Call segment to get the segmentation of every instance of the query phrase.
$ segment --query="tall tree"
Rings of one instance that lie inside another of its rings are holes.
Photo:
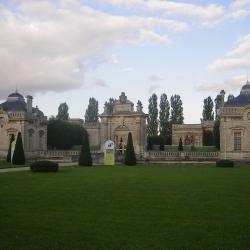
[[[174,124],[183,124],[184,120],[183,112],[182,101],[179,95],[173,95],[175,96],[171,96],[171,123]]]
[[[213,108],[214,110],[214,105],[213,101],[210,96],[206,98],[205,97],[203,107],[203,111],[202,116],[203,114],[203,120],[206,121],[213,121],[214,119],[214,113]]]
[[[109,115],[113,114],[113,109],[115,100],[113,99],[115,98],[110,98],[108,102],[106,101],[104,105],[105,107],[105,109],[108,115],[109,113]]]
[[[67,120],[69,119],[69,115],[68,111],[69,109],[67,103],[65,102],[66,103],[61,103],[58,108],[58,112],[57,119],[62,120]]]
[[[85,113],[85,122],[97,122],[98,120],[98,101],[93,97],[89,99],[89,102],[88,107]]]
[[[125,165],[136,165],[136,158],[134,150],[133,141],[131,132],[129,132],[128,137],[126,150],[125,154],[125,158],[124,161]]]
[[[23,146],[21,133],[19,132],[17,136],[16,144],[12,159],[12,163],[16,165],[21,165],[25,164],[25,158]]]
[[[167,98],[167,96],[164,92],[164,94],[162,94],[160,98],[160,102],[159,121],[159,127],[160,135],[163,136],[166,141],[168,141],[169,138],[171,133],[170,130],[170,119],[169,121],[170,115],[170,106],[169,102]]]
[[[220,121],[221,120],[217,119],[214,124],[213,132],[214,146],[218,149],[220,149]]]
[[[84,135],[82,145],[80,154],[79,159],[79,166],[92,166],[92,159],[90,151],[89,141],[88,134],[85,130],[84,132]]]
[[[216,96],[215,101],[214,99],[215,105],[215,119],[217,119],[219,115],[219,111],[224,101],[225,91],[223,90],[221,90],[220,94]]]
[[[147,124],[147,128],[148,136],[154,136],[158,135],[158,113],[157,100],[157,96],[158,95],[154,94],[149,98],[148,113]]]

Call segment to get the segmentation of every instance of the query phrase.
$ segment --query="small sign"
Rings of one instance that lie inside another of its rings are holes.
[[[104,147],[104,165],[115,165],[115,145],[113,141],[109,140],[105,142]]]
[[[12,159],[14,154],[16,143],[16,138],[11,144],[11,161],[12,163]]]

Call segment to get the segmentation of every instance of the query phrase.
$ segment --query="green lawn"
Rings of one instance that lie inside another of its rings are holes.
[[[0,161],[0,169],[10,168],[14,168],[25,167],[28,165],[14,165],[11,163],[4,161]]]
[[[46,249],[159,249],[250,249],[250,167],[230,168],[219,168],[204,166],[177,165],[171,166],[104,167],[80,168],[62,168],[59,173],[42,174],[27,172],[0,174],[0,249],[23,249],[27,250]]]

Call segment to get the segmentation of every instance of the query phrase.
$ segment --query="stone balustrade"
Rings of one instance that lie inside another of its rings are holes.
[[[146,155],[146,159],[151,160],[169,161],[182,160],[189,160],[196,161],[209,160],[214,161],[218,159],[219,159],[219,152],[185,152],[177,151],[179,152],[160,151],[149,151],[145,153]]]

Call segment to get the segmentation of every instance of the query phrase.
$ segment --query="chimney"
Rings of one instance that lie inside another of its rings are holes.
[[[26,95],[27,101],[27,111],[28,113],[32,113],[32,103],[33,97],[28,95],[27,97]]]
[[[221,107],[224,107],[225,91],[223,90],[222,89],[220,93],[221,97]]]

